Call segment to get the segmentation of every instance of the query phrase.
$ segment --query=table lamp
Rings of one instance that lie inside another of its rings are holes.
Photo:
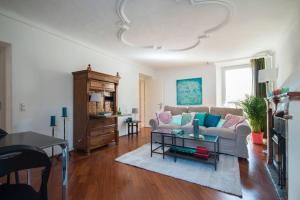
[[[136,118],[136,116],[138,113],[138,108],[132,108],[132,113],[134,116],[134,120],[138,120]]]

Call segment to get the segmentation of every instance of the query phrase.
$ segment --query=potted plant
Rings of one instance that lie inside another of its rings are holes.
[[[252,135],[251,133],[252,138],[252,142],[255,144],[262,144],[263,142],[263,132],[262,132],[264,128],[266,120],[266,103],[264,99],[259,97],[251,96],[247,96],[245,100],[241,102],[241,105],[249,121],[252,131]]]

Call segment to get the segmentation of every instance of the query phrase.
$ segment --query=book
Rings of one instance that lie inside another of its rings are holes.
[[[208,149],[206,147],[198,146],[196,148],[196,152],[203,154],[207,154],[207,156],[209,152]]]
[[[196,153],[196,150],[194,149],[183,147],[171,147],[170,151],[171,150],[173,153],[174,151],[188,154],[192,154]]]
[[[194,153],[194,156],[202,158],[207,159],[209,158],[209,154],[205,154],[197,153],[198,152]]]

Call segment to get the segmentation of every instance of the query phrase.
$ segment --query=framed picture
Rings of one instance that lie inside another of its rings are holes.
[[[202,78],[193,78],[189,79],[176,80],[177,98],[177,105],[202,105]]]

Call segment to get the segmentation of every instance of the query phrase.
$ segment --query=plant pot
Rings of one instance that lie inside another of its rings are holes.
[[[259,133],[254,132],[253,131],[251,135],[252,137],[252,143],[255,144],[263,144],[263,132],[257,132]]]

